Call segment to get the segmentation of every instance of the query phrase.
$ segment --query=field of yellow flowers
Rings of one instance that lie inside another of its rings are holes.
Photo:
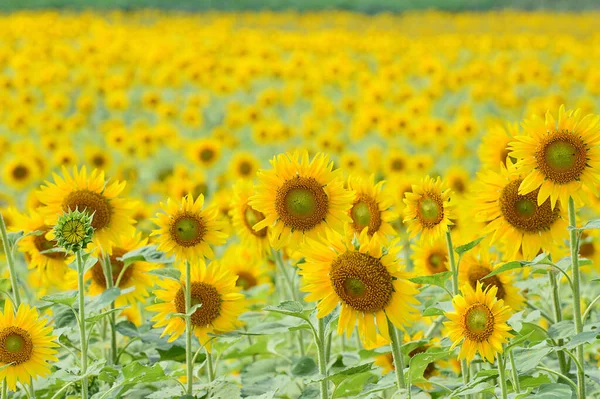
[[[600,198],[600,13],[501,12],[448,14],[437,12],[367,15],[342,12],[166,13],[157,11],[82,13],[41,11],[0,14],[0,301],[0,362],[1,398],[95,399],[124,398],[301,398],[501,398],[576,399],[600,398],[600,304]]]

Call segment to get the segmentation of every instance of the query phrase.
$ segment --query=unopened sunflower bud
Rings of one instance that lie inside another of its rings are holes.
[[[86,247],[92,240],[94,230],[92,226],[92,222],[93,216],[81,211],[76,210],[67,212],[60,216],[55,227],[54,226],[55,239],[58,245],[68,251],[72,252],[76,252]]]

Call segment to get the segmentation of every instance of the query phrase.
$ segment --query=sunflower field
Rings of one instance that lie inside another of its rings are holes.
[[[31,11],[0,13],[0,361],[1,399],[221,398],[288,399],[366,398],[567,399],[600,398],[600,145],[600,12],[503,11],[446,13],[439,11],[368,14],[340,11],[303,12]]]

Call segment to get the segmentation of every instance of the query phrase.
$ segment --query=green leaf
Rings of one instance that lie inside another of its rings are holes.
[[[423,376],[425,370],[429,364],[434,362],[449,357],[452,351],[439,348],[431,348],[423,353],[419,353],[415,355],[410,358],[409,367],[409,375],[412,382],[427,381]]]
[[[348,368],[335,373],[325,378],[321,378],[315,381],[320,381],[327,380],[332,381],[335,385],[339,385],[339,383],[350,376],[363,373],[372,370],[373,361],[372,363],[367,363]]]
[[[64,306],[59,306],[54,311],[54,322],[55,328],[58,328],[74,326],[76,325],[76,318],[74,313],[72,309],[68,307]]]
[[[584,225],[585,226],[573,228],[572,226],[568,226],[568,230],[583,230],[600,229],[600,219],[594,219],[589,221]]]
[[[444,315],[445,313],[445,311],[441,309],[434,307],[430,307],[426,309],[423,312],[422,316],[425,317],[435,316]]]
[[[513,351],[515,358],[517,369],[520,373],[524,373],[535,368],[535,367],[539,365],[543,358],[552,352],[553,352],[553,348],[546,346],[545,342],[544,342],[533,347],[527,348],[514,348]]]
[[[461,256],[465,253],[469,251],[479,244],[485,237],[480,237],[464,245],[459,246],[455,248],[455,252]]]
[[[541,373],[537,376],[520,376],[519,380],[521,389],[536,388],[543,384],[550,383],[552,382],[548,375]]]
[[[86,322],[93,323],[97,322],[103,318],[110,315],[110,314],[121,311],[130,306],[123,306],[125,307],[121,307],[107,310],[98,314],[88,317],[85,320]]]
[[[158,277],[171,279],[180,282],[181,280],[181,272],[177,269],[173,267],[165,267],[163,268],[151,270],[147,272],[148,274],[158,276]]]
[[[595,341],[600,338],[600,332],[596,331],[587,331],[574,335],[571,339],[564,347],[569,350],[570,350],[580,345],[585,344],[593,343]]]
[[[84,274],[88,271],[93,267],[95,266],[98,261],[98,259],[97,258],[90,255],[86,255],[84,258],[84,264],[83,266]]]
[[[186,359],[186,351],[184,347],[176,345],[172,345],[169,349],[164,350],[158,348],[156,349],[160,357],[160,361],[173,361],[185,363]],[[202,363],[206,359],[206,355],[204,353],[200,353],[196,358],[196,363]]]
[[[123,377],[123,385],[157,382],[168,378],[159,364],[155,364],[152,366],[146,366],[138,362],[134,362],[129,364],[122,369]]]
[[[19,231],[17,232],[9,232],[7,233],[8,243],[9,248],[13,249],[20,239],[24,237],[24,231]],[[0,242],[2,241],[0,238]]]
[[[59,293],[43,296],[41,300],[53,303],[61,304],[72,308],[74,303],[77,301],[78,295],[78,291],[67,291]]]
[[[564,320],[557,323],[551,325],[548,330],[548,334],[550,338],[555,339],[563,339],[571,337],[575,334],[575,329],[573,321],[569,320]]]
[[[508,262],[494,270],[490,273],[481,279],[486,279],[492,276],[511,270],[527,266],[524,262],[520,261],[510,261],[512,262]]]
[[[530,395],[531,398],[540,399],[563,399],[572,397],[572,390],[567,384],[553,383],[549,384],[542,384],[539,389],[537,393]]]
[[[300,318],[304,320],[309,321],[309,317],[303,306],[300,302],[294,301],[285,301],[276,306],[268,306],[263,309],[265,311],[277,313]]]
[[[116,331],[118,331],[121,335],[129,337],[135,337],[139,336],[139,333],[137,327],[131,321],[127,320],[122,320],[124,321],[121,321],[115,325]]]
[[[106,290],[101,293],[101,294],[94,297],[91,302],[86,308],[86,312],[91,313],[99,311],[104,308],[108,306],[115,301],[115,299],[121,295],[121,290],[117,287],[113,287]]]
[[[363,372],[363,373],[352,375],[346,378],[339,383],[336,387],[332,394],[331,398],[338,398],[342,397],[351,398],[361,393],[365,385],[368,383],[376,380],[376,376],[371,372]]]
[[[432,275],[426,276],[421,276],[410,278],[408,279],[412,282],[418,284],[434,285],[445,289],[445,283],[450,279],[452,275],[452,271],[446,271],[448,272],[443,272]]]
[[[125,254],[120,258],[116,259],[123,261],[127,265],[139,261],[143,261],[153,263],[172,263],[174,259],[167,257],[165,253],[158,251],[156,245],[148,245],[129,252]]]
[[[296,361],[292,367],[291,371],[293,376],[305,376],[310,375],[316,373],[318,368],[316,363],[311,357],[303,356]]]

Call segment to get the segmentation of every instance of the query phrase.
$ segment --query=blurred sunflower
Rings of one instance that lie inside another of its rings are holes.
[[[264,227],[259,230],[255,230],[253,226],[265,219],[264,215],[249,205],[249,200],[255,194],[254,186],[251,182],[244,180],[240,180],[234,185],[233,198],[229,212],[235,231],[244,245],[257,249],[259,253],[265,253],[269,251],[269,242],[268,233],[269,227]]]
[[[411,245],[412,251],[411,257],[413,261],[415,269],[415,273],[419,276],[424,276],[431,275],[447,271],[449,270],[448,251],[446,243],[443,239],[438,239],[432,243],[420,242],[412,246]]]
[[[383,186],[386,181],[381,181],[375,184],[373,174],[368,178],[363,178],[356,175],[351,175],[348,179],[348,188],[356,192],[356,197],[349,212],[350,217],[352,221],[350,224],[352,234],[359,233],[366,228],[369,235],[378,238],[384,238],[395,235],[395,231],[390,223],[398,216],[389,210],[392,204],[392,197],[383,193]]]

